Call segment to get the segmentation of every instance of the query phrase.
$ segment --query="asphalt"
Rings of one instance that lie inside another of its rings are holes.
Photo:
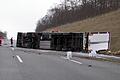
[[[20,50],[16,49],[6,46],[0,46],[0,80],[120,80],[120,64],[116,63],[100,61],[84,59],[80,58],[74,58],[71,60],[66,59],[65,56],[58,55],[46,55],[52,53],[50,54],[60,53],[58,52],[51,52],[44,50],[39,51],[39,54],[36,54],[35,50],[33,51]],[[18,57],[19,55],[19,59]]]

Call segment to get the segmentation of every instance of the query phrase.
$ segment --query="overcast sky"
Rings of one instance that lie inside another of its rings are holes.
[[[31,32],[35,31],[36,25],[38,20],[46,14],[48,9],[49,9],[55,5],[56,3],[60,3],[60,0],[0,0],[0,30],[3,31],[7,31],[8,35],[8,38],[13,37],[15,40],[17,36],[17,32]]]

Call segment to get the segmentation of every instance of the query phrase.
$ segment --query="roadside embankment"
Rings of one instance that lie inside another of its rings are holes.
[[[105,55],[101,54],[91,55],[87,54],[89,53],[76,52],[72,52],[72,57],[84,58],[89,59],[97,60],[104,61],[116,62],[120,63],[120,57]],[[47,55],[51,55],[62,56],[66,57],[67,56],[67,52],[62,51],[58,51],[46,50],[33,49],[19,48],[15,48],[15,50],[16,50],[20,51],[18,50],[23,51],[27,53],[32,53],[40,55],[42,54]]]

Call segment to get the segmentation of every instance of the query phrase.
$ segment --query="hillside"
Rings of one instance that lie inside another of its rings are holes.
[[[87,32],[91,31],[89,32],[94,31],[92,32],[97,31],[107,31],[111,32],[111,49],[112,51],[116,51],[120,50],[120,8],[119,10],[107,13],[103,15],[92,18],[87,19],[85,20],[72,23],[71,23],[57,27],[61,32]],[[47,29],[47,31],[49,31],[52,29]]]

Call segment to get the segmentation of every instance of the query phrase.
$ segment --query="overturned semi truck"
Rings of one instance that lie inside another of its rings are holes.
[[[47,32],[43,32],[37,33],[33,32],[21,33],[23,32],[18,32],[17,39],[17,41],[16,46],[19,47],[24,48],[41,49],[57,50],[62,51],[76,51],[78,52],[83,51],[88,52],[90,50],[97,50],[95,51],[102,50],[106,50],[110,49],[110,33],[108,32],[81,32],[83,33],[77,32],[71,32],[67,33],[59,32],[50,32],[52,33]]]

